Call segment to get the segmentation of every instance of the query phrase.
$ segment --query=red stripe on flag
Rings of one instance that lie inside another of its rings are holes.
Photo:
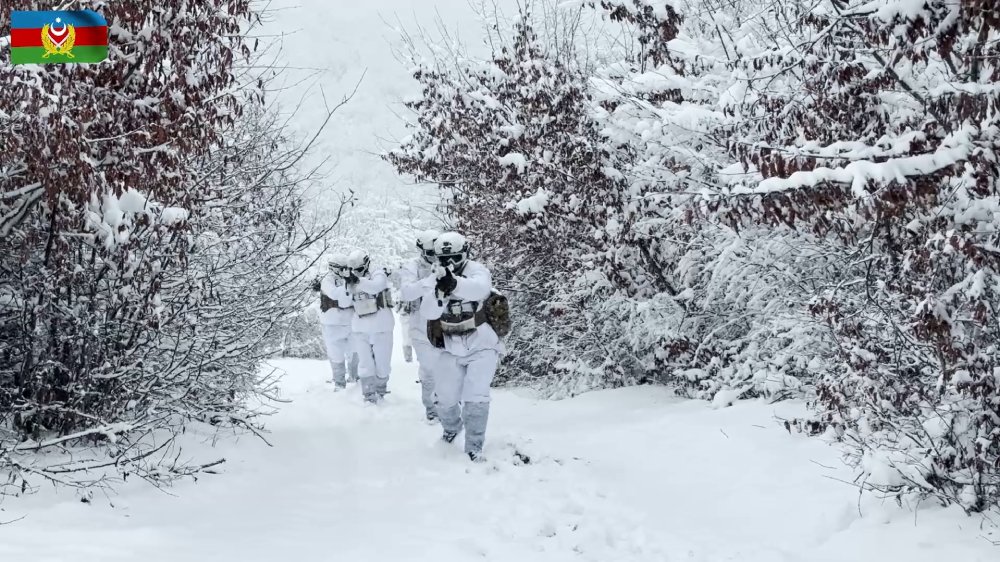
[[[94,27],[80,27],[76,28],[75,46],[103,46],[108,44],[107,35],[107,26],[96,26]],[[11,48],[24,47],[42,47],[41,29],[31,29],[15,28],[11,30]]]

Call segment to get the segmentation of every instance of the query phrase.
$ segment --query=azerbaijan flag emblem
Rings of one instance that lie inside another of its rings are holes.
[[[108,54],[108,38],[107,21],[99,14],[90,10],[81,11],[12,11],[11,16],[11,63],[17,64],[88,63],[95,63],[105,60]]]

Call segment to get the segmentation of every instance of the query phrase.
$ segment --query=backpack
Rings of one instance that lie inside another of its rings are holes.
[[[491,294],[483,303],[483,309],[486,315],[486,321],[491,326],[498,336],[502,338],[508,335],[511,330],[511,324],[509,304],[505,295],[494,290]]]

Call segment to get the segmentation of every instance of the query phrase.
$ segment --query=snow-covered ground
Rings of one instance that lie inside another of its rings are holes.
[[[774,417],[794,414],[802,405],[745,403],[717,411],[705,403],[674,400],[665,390],[647,387],[594,393],[561,402],[538,401],[520,392],[496,392],[485,465],[473,465],[457,446],[438,443],[439,429],[423,422],[414,365],[405,363],[397,349],[389,399],[382,407],[363,407],[357,387],[338,394],[324,382],[329,368],[321,361],[291,360],[274,363],[285,372],[282,395],[290,401],[269,421],[271,448],[251,437],[203,451],[204,457],[226,456],[222,472],[163,491],[132,481],[117,495],[81,503],[73,492],[45,490],[33,497],[3,502],[0,520],[24,519],[0,528],[0,560],[98,562],[122,560],[244,562],[284,560],[382,562],[491,560],[509,562],[576,560],[610,561],[877,562],[996,561],[998,553],[975,517],[927,506],[915,513],[857,495],[853,488],[837,480],[850,477],[840,466],[836,449],[814,439],[789,436]],[[531,464],[519,465],[512,452],[514,447],[530,455]]]

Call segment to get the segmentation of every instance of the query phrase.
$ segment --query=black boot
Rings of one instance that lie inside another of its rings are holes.
[[[447,432],[444,432],[441,439],[445,442],[448,443],[452,443],[455,439],[457,437],[457,433],[449,432],[445,431]]]

